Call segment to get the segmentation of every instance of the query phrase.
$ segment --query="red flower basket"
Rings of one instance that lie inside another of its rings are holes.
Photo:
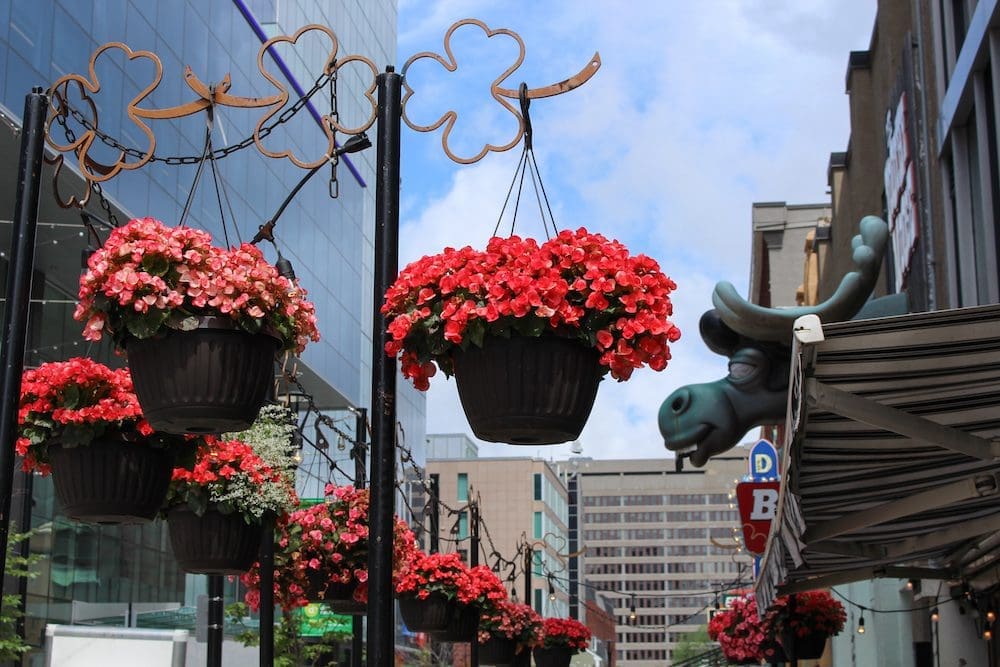
[[[168,227],[153,218],[141,218],[113,230],[101,248],[90,256],[87,270],[80,280],[79,303],[73,317],[85,323],[84,338],[97,341],[107,332],[120,350],[127,350],[135,376],[139,399],[155,427],[167,432],[200,434],[239,431],[249,426],[263,403],[273,374],[273,355],[278,349],[301,352],[309,340],[319,340],[313,305],[304,298],[304,291],[265,260],[260,250],[248,243],[229,250],[215,247],[208,232],[182,227]]]
[[[400,356],[402,373],[424,390],[439,367],[447,376],[455,372],[462,401],[476,434],[482,439],[519,444],[550,444],[575,438],[588,417],[599,378],[606,373],[623,382],[637,368],[665,369],[670,356],[669,344],[679,338],[680,332],[668,319],[672,312],[669,295],[676,285],[645,255],[632,256],[623,245],[582,229],[563,232],[543,243],[517,237],[491,239],[485,251],[447,248],[438,255],[425,257],[407,266],[388,290],[381,311],[390,322],[386,354]],[[547,346],[537,352],[526,342],[552,338],[575,345]],[[546,385],[565,385],[570,389],[550,396],[533,392]]]
[[[57,497],[66,515],[76,520],[100,523],[134,523],[148,521],[155,517],[166,495],[175,454],[184,446],[181,438],[154,432],[143,416],[128,369],[113,370],[88,358],[75,358],[65,361],[47,363],[23,373],[19,406],[16,452],[23,457],[23,470],[52,474]]]

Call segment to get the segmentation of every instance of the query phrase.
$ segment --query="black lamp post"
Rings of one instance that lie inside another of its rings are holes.
[[[398,270],[399,191],[402,77],[390,67],[377,77],[378,110],[377,117],[376,195],[373,346],[372,373],[372,439],[369,529],[369,606],[367,636],[368,664],[374,667],[388,667],[394,663],[395,630],[393,608],[392,571],[395,488],[396,360],[385,354],[385,344],[389,339],[385,318],[380,312],[378,300],[396,279]]]

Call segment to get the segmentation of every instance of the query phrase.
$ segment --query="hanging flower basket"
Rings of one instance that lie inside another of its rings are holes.
[[[113,370],[88,358],[80,357],[58,362],[51,362],[23,372],[19,405],[16,453],[23,457],[22,469],[46,475],[52,472],[57,496],[65,514],[75,520],[99,523],[133,523],[149,521],[154,518],[166,494],[175,455],[184,445],[182,438],[154,432],[143,416],[128,369]]]
[[[242,515],[236,513],[224,514],[213,508],[208,509],[200,516],[186,506],[175,506],[166,514],[174,555],[181,569],[186,572],[198,574],[230,575],[246,572],[257,558],[261,541],[262,527],[260,523],[247,523]]]
[[[423,599],[416,596],[400,596],[399,601],[400,613],[403,621],[409,631],[430,633],[435,632],[446,632],[457,604],[442,594],[434,593]]]
[[[251,444],[240,440],[224,440],[207,435],[198,447],[193,465],[175,467],[164,507],[175,557],[184,571],[205,574],[239,574],[247,571],[256,560],[261,542],[263,520],[266,513],[281,516],[298,503],[290,473],[291,451],[261,447],[259,454]],[[254,430],[245,433],[252,438]]]
[[[479,626],[480,611],[484,608],[491,608],[508,597],[502,581],[486,566],[467,567],[457,553],[441,553],[427,554],[417,551],[396,580],[395,589],[400,601],[401,614],[410,631],[431,632],[441,641],[473,641]]]
[[[827,591],[819,590],[799,593],[778,597],[767,612],[766,621],[771,630],[771,634],[779,641],[788,659],[793,660],[806,660],[817,659],[824,654],[827,638],[842,631],[846,622],[846,612],[842,604]]]
[[[577,620],[568,618],[545,618],[543,623],[541,644],[533,649],[533,655],[537,667],[568,667],[572,657],[575,653],[588,647],[591,637],[591,633],[587,626]]]
[[[517,649],[517,642],[504,636],[492,634],[486,642],[479,645],[479,651],[478,655],[480,665],[508,666],[514,661]]]
[[[306,606],[311,602],[325,602],[340,613],[363,614],[368,602],[369,490],[329,484],[326,488],[324,501],[311,506],[298,509],[279,521],[275,535],[274,573],[274,601],[287,611]],[[396,518],[394,522],[392,563],[394,581],[407,569],[416,549],[413,534],[403,520]],[[260,567],[256,564],[241,580],[247,587],[246,602],[254,609],[258,609],[260,597]]]
[[[197,434],[243,431],[253,422],[265,400],[274,376],[274,355],[281,341],[267,334],[252,334],[242,330],[231,319],[218,317],[198,317],[196,327],[186,331],[171,330],[155,338],[129,340],[126,347],[137,394],[145,415],[154,428],[167,432]]]
[[[569,667],[573,655],[577,653],[577,650],[566,647],[540,647],[533,648],[533,655],[536,667]]]
[[[155,518],[166,494],[173,465],[173,454],[165,448],[155,448],[121,440],[100,438],[85,446],[68,447],[59,445],[50,445],[48,452],[56,495],[65,515],[74,520],[92,523],[111,524],[145,523]]]
[[[542,638],[543,619],[530,606],[513,602],[508,599],[486,604],[480,618],[478,637],[480,651],[479,656],[481,664],[507,664],[513,662],[516,655],[522,651],[530,652],[534,646],[540,645]]]
[[[598,361],[599,355],[596,350],[569,339],[549,337],[485,338],[482,347],[471,347],[455,352],[454,371],[459,397],[474,434],[484,441],[531,445],[557,444],[578,438],[589,417],[603,373]]]
[[[84,324],[84,338],[97,341],[108,332],[118,349],[126,351],[135,375],[138,398],[152,423],[167,432],[201,434],[243,430],[253,421],[273,378],[273,353],[278,350],[301,352],[309,340],[319,340],[313,305],[304,298],[304,291],[269,264],[255,246],[248,244],[229,250],[214,247],[207,232],[181,227],[171,228],[152,218],[135,219],[111,232],[103,246],[88,259],[88,269],[80,279],[79,304],[73,316]]]
[[[490,240],[485,251],[446,248],[441,254],[425,257],[407,266],[388,290],[381,311],[389,321],[386,354],[400,357],[402,373],[425,391],[439,367],[446,375],[457,374],[462,401],[477,435],[485,440],[527,444],[557,443],[576,438],[588,416],[600,377],[606,372],[619,381],[627,380],[636,368],[664,369],[670,357],[669,343],[677,340],[681,333],[668,319],[672,312],[669,294],[676,286],[648,256],[631,256],[623,245],[582,229],[563,232],[542,244],[515,236]],[[572,386],[566,395],[538,395],[539,386],[551,383]],[[547,338],[564,341],[566,347],[527,351]],[[556,360],[544,357],[554,353],[567,368],[558,370]]]

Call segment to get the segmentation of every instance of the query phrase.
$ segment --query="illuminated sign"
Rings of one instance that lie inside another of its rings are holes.
[[[353,616],[334,613],[327,605],[320,603],[311,603],[295,611],[299,622],[300,635],[304,637],[322,637],[330,633],[349,634],[353,633]]]

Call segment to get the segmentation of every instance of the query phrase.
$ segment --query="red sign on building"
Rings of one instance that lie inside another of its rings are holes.
[[[749,552],[758,555],[763,554],[771,526],[777,507],[780,485],[776,480],[767,482],[743,482],[738,485],[736,491],[742,525],[745,549]]]

